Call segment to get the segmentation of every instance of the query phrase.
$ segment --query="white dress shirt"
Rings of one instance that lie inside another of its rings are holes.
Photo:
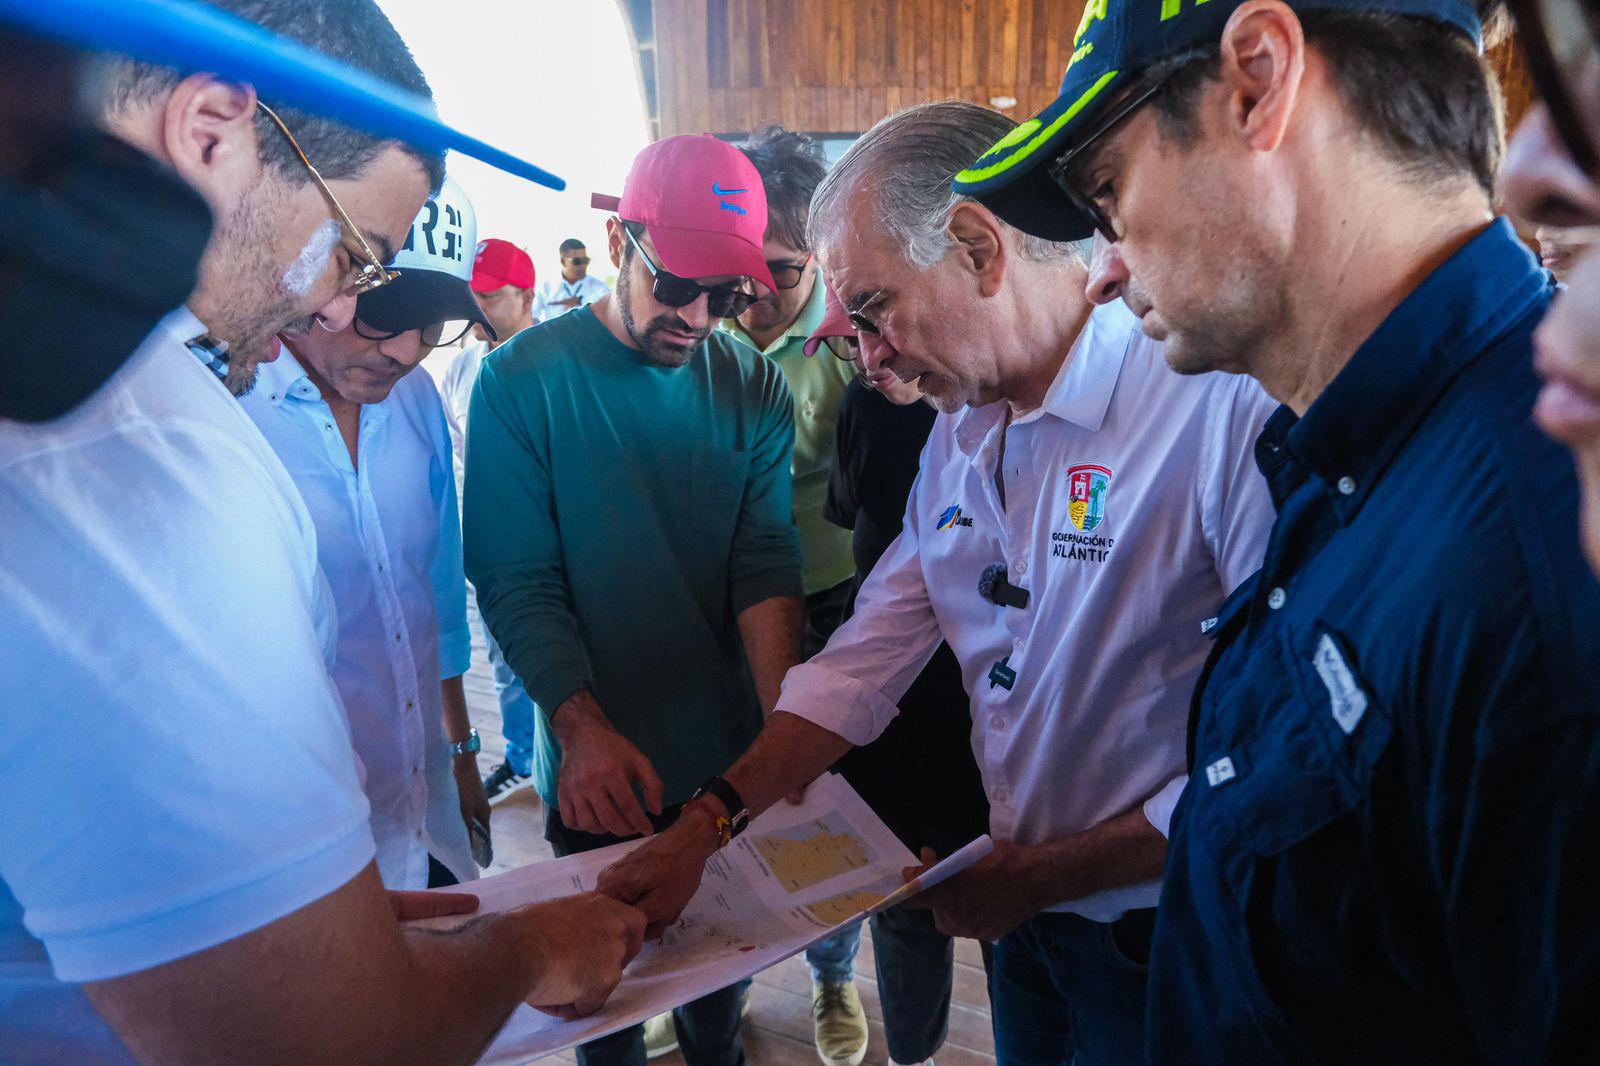
[[[536,321],[546,321],[558,317],[578,307],[590,305],[611,291],[605,282],[590,274],[573,283],[559,275],[554,279],[541,284],[538,291],[538,303],[535,309]],[[558,306],[556,301],[572,298],[577,297],[580,301],[578,305]]]
[[[864,583],[855,613],[818,656],[788,673],[777,708],[812,720],[860,746],[880,735],[941,639],[949,643],[961,664],[973,716],[972,742],[991,807],[991,831],[998,839],[1033,844],[1072,835],[1138,805],[1163,834],[1184,779],[1189,700],[1209,645],[1200,625],[1261,561],[1273,515],[1267,489],[1253,462],[1253,440],[1275,405],[1251,379],[1224,375],[1182,377],[1166,367],[1160,344],[1145,337],[1121,301],[1095,310],[1041,407],[1005,425],[1008,404],[998,403],[939,417],[926,445],[901,534]],[[1160,880],[1110,890],[1056,907],[1103,922],[1158,901]],[[980,575],[997,562],[1031,595],[1026,608],[1000,607],[979,594]],[[1003,439],[1005,507],[993,479]]]
[[[471,398],[482,362],[491,350],[487,341],[478,341],[463,349],[444,372],[439,388],[452,445],[459,494],[464,474],[466,430]]]
[[[464,674],[470,661],[461,542],[449,437],[439,396],[428,374],[414,372],[402,378],[384,402],[361,407],[358,443],[359,466],[354,464],[328,404],[287,349],[276,362],[262,366],[256,388],[241,401],[287,468],[316,524],[318,558],[330,585],[339,621],[334,677],[349,718],[355,749],[363,763],[380,874],[388,888],[426,888],[429,852],[463,881],[476,876],[443,727],[440,680]]]
[[[315,530],[281,463],[215,376],[184,345],[205,329],[186,309],[166,318],[111,381],[79,410],[37,427],[0,421],[0,812],[0,1062],[125,1062],[132,1058],[73,983],[118,977],[208,949],[291,914],[352,880],[374,857],[367,803],[358,783],[347,725],[323,659],[315,618],[318,583]]]

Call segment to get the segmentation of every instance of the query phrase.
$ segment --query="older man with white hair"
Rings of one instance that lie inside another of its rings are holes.
[[[643,908],[653,923],[674,918],[698,884],[703,864],[744,822],[887,728],[902,696],[943,639],[957,655],[971,702],[974,750],[991,806],[992,856],[922,897],[945,932],[996,941],[992,992],[999,1057],[1006,1063],[1142,1062],[1146,956],[1160,887],[1168,817],[1184,781],[1187,706],[1208,647],[1206,621],[1260,562],[1272,511],[1250,447],[1274,405],[1250,379],[1176,376],[1123,303],[1093,309],[1084,297],[1086,266],[1075,250],[1024,235],[978,203],[950,193],[950,179],[1013,124],[977,105],[949,102],[917,106],[885,119],[853,147],[818,190],[811,210],[811,243],[852,315],[865,370],[916,382],[940,410],[898,538],[861,589],[855,614],[816,658],[791,670],[764,732],[723,777],[710,780],[678,823],[605,872],[600,889]]]

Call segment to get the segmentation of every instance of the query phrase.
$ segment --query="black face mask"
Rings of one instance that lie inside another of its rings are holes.
[[[85,133],[46,183],[28,184],[0,176],[0,363],[0,417],[35,422],[58,418],[86,400],[120,368],[162,318],[185,301],[196,285],[198,265],[210,237],[212,220],[205,202],[185,182],[147,156],[105,133]]]

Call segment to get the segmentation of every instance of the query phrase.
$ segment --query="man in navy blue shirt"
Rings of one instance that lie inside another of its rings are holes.
[[[1478,47],[1479,17],[1467,0],[1214,0],[1204,3],[1089,4],[1059,101],[977,161],[956,183],[1020,227],[1059,240],[1097,233],[1091,295],[1128,301],[1179,372],[1248,372],[1282,402],[1256,446],[1279,513],[1263,567],[1206,626],[1216,642],[1192,706],[1189,781],[1174,817],[1150,974],[1150,1059],[1167,1063],[1598,1061],[1593,1006],[1600,1001],[1600,685],[1600,590],[1585,567],[1576,532],[1578,493],[1571,462],[1532,425],[1531,337],[1553,294],[1549,279],[1491,205],[1501,149],[1495,102]]]

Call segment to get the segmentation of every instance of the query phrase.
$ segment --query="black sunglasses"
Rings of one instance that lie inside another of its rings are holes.
[[[473,323],[469,321],[461,324],[462,328],[446,339],[445,330],[449,327],[450,323],[432,323],[420,329],[420,344],[431,349],[455,344],[467,335],[471,330]],[[379,331],[366,324],[358,317],[353,322],[353,329],[358,336],[371,341],[386,341],[402,335],[410,330],[388,331]]]
[[[566,261],[572,265],[585,266],[589,264],[591,258],[584,256],[568,257]]]
[[[652,260],[635,235],[632,226],[624,225],[624,231],[653,276],[652,294],[656,300],[667,307],[680,308],[693,304],[703,293],[707,298],[707,312],[713,318],[739,317],[758,297],[741,287],[743,282],[717,286],[705,286],[691,279],[683,278],[665,271]]]
[[[1137,88],[1088,132],[1078,145],[1064,153],[1051,164],[1049,170],[1050,176],[1075,208],[1088,217],[1096,230],[1112,243],[1118,242],[1120,237],[1111,219],[1094,201],[1092,196],[1084,194],[1069,177],[1068,172],[1075,160],[1082,158],[1085,151],[1147,103],[1167,82],[1169,75],[1151,80]]]
[[[1583,89],[1586,79],[1593,84],[1600,61],[1600,10],[1584,0],[1508,0],[1532,79],[1549,113],[1554,128],[1575,163],[1590,176],[1600,174],[1600,148],[1596,144],[1592,126],[1585,123],[1579,98],[1596,96],[1596,89]]]

